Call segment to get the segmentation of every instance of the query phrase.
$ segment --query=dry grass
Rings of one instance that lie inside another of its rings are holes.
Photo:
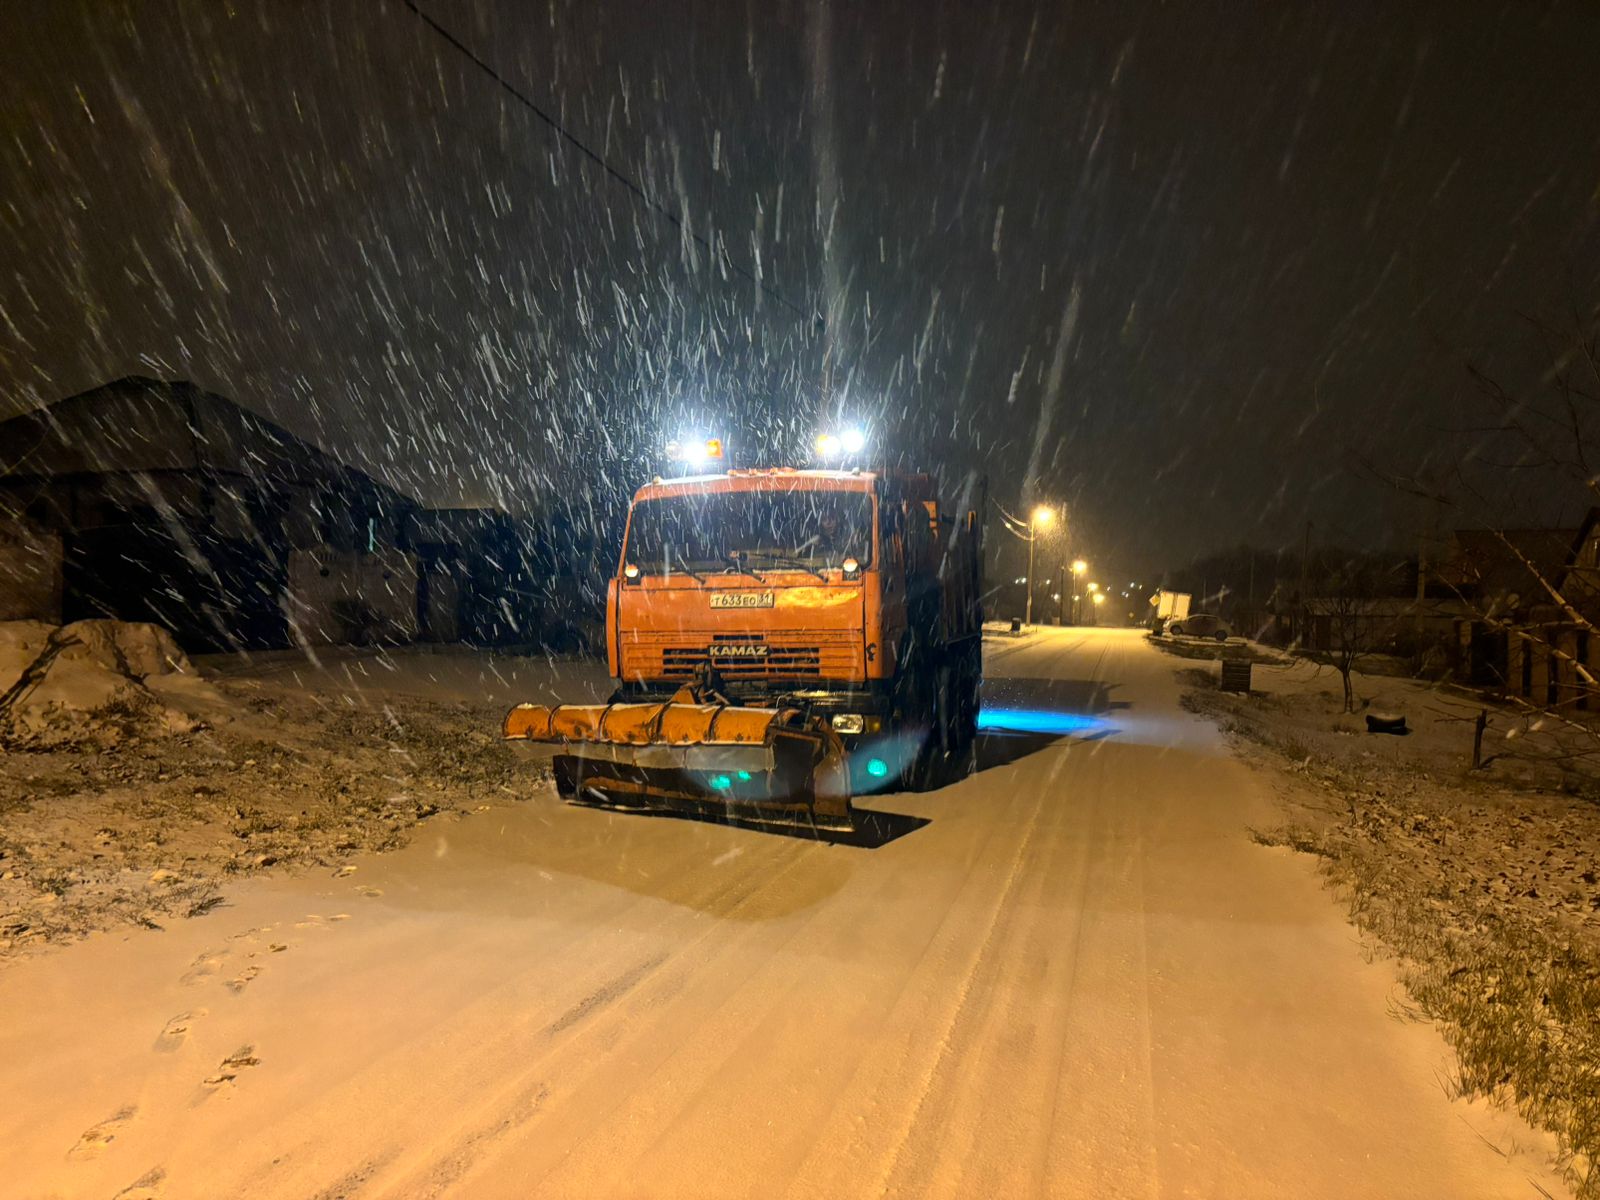
[[[1247,660],[1252,662],[1278,664],[1287,661],[1287,657],[1251,642],[1235,639],[1221,644],[1213,640],[1178,638],[1151,635],[1149,639],[1151,645],[1173,656],[1206,661],[1235,660]]]
[[[1411,1001],[1398,1016],[1423,1015],[1439,1023],[1459,1061],[1457,1076],[1446,1084],[1456,1096],[1486,1096],[1512,1104],[1527,1120],[1556,1134],[1566,1175],[1580,1200],[1600,1200],[1600,929],[1600,897],[1591,868],[1596,814],[1586,801],[1503,795],[1498,803],[1467,804],[1474,794],[1445,782],[1405,780],[1355,759],[1307,758],[1304,745],[1276,721],[1253,719],[1248,702],[1230,702],[1212,693],[1190,693],[1189,707],[1221,715],[1228,730],[1271,752],[1281,766],[1316,785],[1315,799],[1300,818],[1274,830],[1252,830],[1255,841],[1315,855],[1324,874],[1348,901],[1351,919],[1395,955]]]
[[[143,738],[137,709],[97,713],[100,722],[129,720],[129,728],[109,747],[67,744],[40,751],[0,754],[0,961],[123,923],[158,929],[172,921],[202,916],[224,902],[228,880],[269,870],[334,867],[354,853],[395,848],[410,840],[418,823],[440,814],[459,820],[487,802],[523,796],[542,773],[520,762],[498,737],[499,708],[398,699],[379,709],[327,704],[293,688],[271,693],[241,693],[238,707],[251,719],[175,737]]]

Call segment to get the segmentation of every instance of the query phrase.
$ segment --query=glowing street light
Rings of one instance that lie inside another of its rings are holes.
[[[1076,576],[1081,576],[1086,573],[1088,564],[1085,560],[1077,559],[1071,565],[1072,573]]]
[[[1032,619],[1034,552],[1039,530],[1048,527],[1054,522],[1055,513],[1049,506],[1039,505],[1032,510],[1029,521],[1027,585],[1025,604],[1025,624],[1031,625]]]

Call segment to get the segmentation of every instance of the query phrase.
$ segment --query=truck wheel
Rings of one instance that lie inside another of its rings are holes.
[[[920,705],[917,696],[917,672],[902,666],[902,672],[894,683],[886,729],[897,749],[904,752],[916,725],[911,718]],[[905,761],[896,781],[899,790],[912,791],[921,790],[919,783],[924,766],[925,737]],[[897,659],[900,664],[908,663],[908,647],[903,645]]]
[[[981,644],[974,646],[968,655],[968,666],[965,695],[967,704],[966,719],[963,732],[969,742],[975,742],[978,735],[982,701],[981,692],[983,676],[982,649]]]
[[[914,760],[903,778],[903,787],[908,791],[921,793],[937,790],[942,784],[941,778],[942,756],[934,738],[930,736],[921,745]]]
[[[976,767],[976,739],[962,740],[947,761],[946,784],[957,783],[975,773]]]
[[[952,751],[949,757],[949,778],[952,783],[973,774],[976,766],[976,742],[980,699],[981,657],[968,653],[963,655],[955,676],[954,728],[952,734]]]
[[[981,659],[970,653],[962,653],[951,666],[939,670],[934,684],[933,725],[925,749],[929,762],[918,790],[933,790],[961,780],[972,774],[975,767],[978,708],[978,688]]]
[[[892,711],[894,732],[903,736],[922,731],[910,761],[901,774],[900,783],[903,790],[921,792],[933,790],[941,786],[944,740],[940,725],[942,707],[938,674],[924,670],[919,663],[903,675]]]
[[[958,666],[940,668],[936,674],[934,715],[934,729],[930,739],[934,769],[929,789],[942,787],[963,776],[958,774],[961,743],[962,672]]]

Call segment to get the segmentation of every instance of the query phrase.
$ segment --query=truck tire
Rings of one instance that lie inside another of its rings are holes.
[[[930,790],[945,786],[959,778],[961,742],[961,714],[963,675],[960,664],[956,662],[941,667],[935,672],[933,726],[929,740],[932,762],[932,769],[929,782]]]
[[[899,738],[916,737],[916,745],[900,775],[899,783],[902,790],[917,792],[931,791],[941,786],[939,778],[943,755],[937,719],[939,709],[937,673],[928,669],[925,656],[916,652],[914,644],[907,640],[897,661],[906,665],[897,682],[891,713],[892,732]]]
[[[956,782],[972,774],[976,767],[976,751],[981,679],[981,648],[974,650],[964,648],[959,655],[954,680],[953,730],[951,737],[952,750],[948,758],[948,778],[950,782]]]
[[[948,662],[931,673],[931,723],[916,766],[912,788],[919,791],[935,790],[959,781],[972,774],[976,764],[976,745],[981,675],[981,648],[960,647],[948,656]]]

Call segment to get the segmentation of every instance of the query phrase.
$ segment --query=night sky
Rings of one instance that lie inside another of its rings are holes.
[[[131,372],[194,379],[432,500],[535,508],[594,483],[629,488],[652,470],[650,445],[694,424],[723,427],[751,460],[792,455],[829,416],[868,422],[886,451],[948,471],[985,470],[1001,503],[1068,502],[1076,542],[1134,576],[1225,545],[1295,543],[1309,518],[1329,539],[1406,545],[1417,517],[1362,466],[1439,470],[1457,460],[1475,362],[1520,390],[1549,367],[1524,318],[1593,312],[1600,299],[1600,11],[1592,4],[1220,5],[613,3],[417,0],[430,15],[649,196],[648,205],[589,161],[398,0],[322,5],[281,0],[132,4],[14,0],[1,7],[0,413],[17,411]],[[1544,497],[1549,520],[1574,511],[1566,494]]]

